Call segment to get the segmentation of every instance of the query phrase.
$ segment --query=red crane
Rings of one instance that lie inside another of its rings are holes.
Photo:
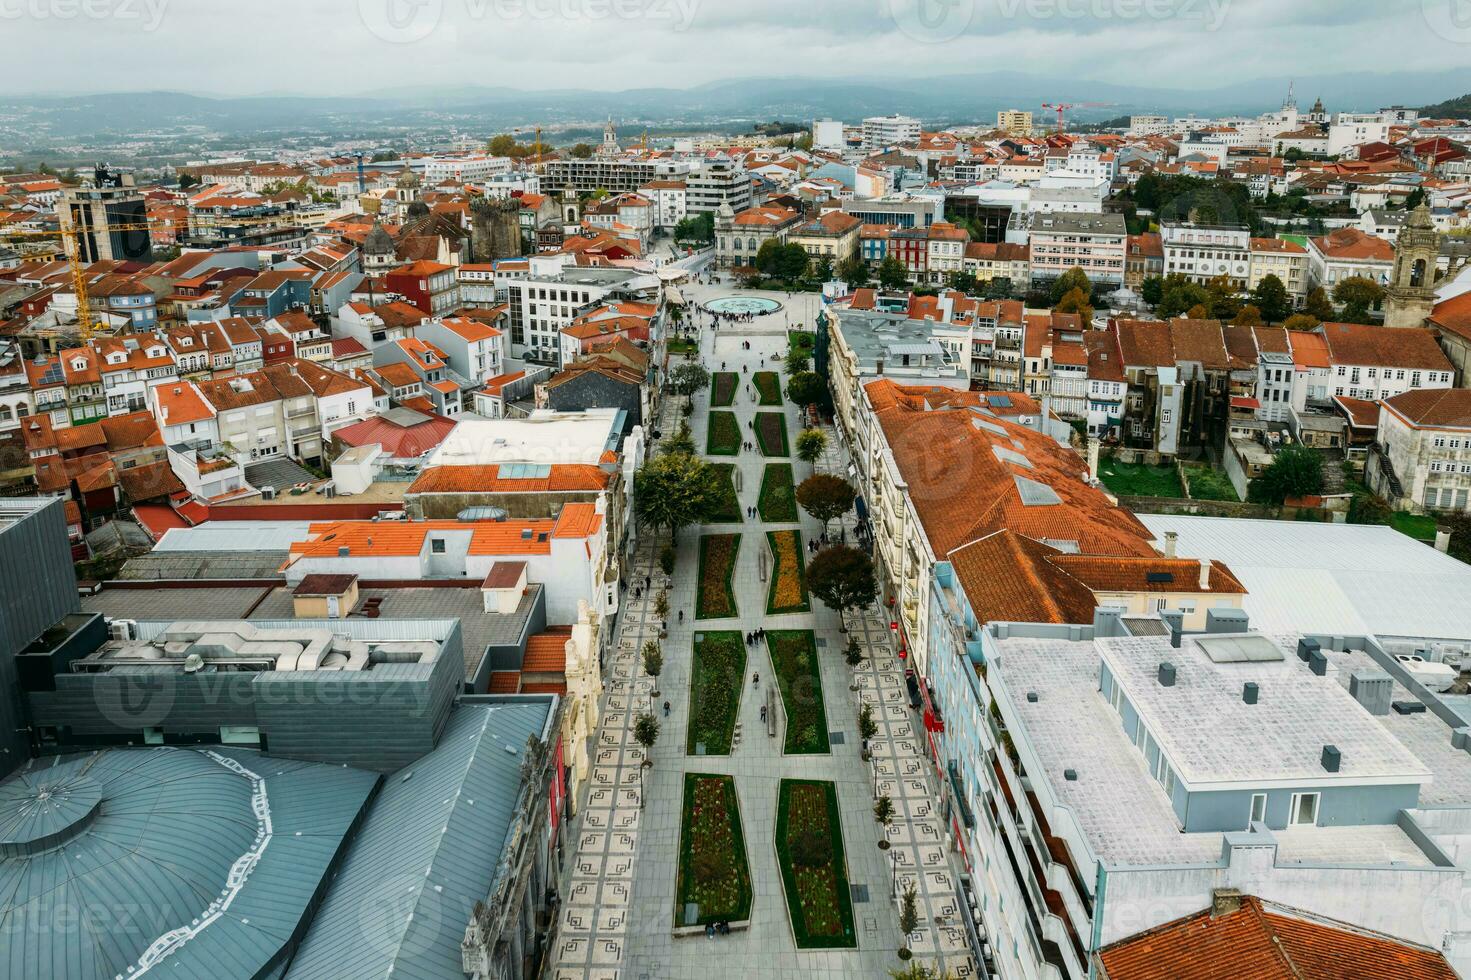
[[[1065,123],[1064,114],[1066,110],[1077,108],[1098,108],[1114,106],[1116,103],[1087,102],[1074,104],[1064,103],[1042,103],[1042,109],[1054,109],[1057,113],[1057,131],[1060,135],[1065,132]]]

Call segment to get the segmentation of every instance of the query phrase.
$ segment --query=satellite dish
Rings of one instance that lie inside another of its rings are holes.
[[[195,673],[201,671],[205,665],[204,657],[197,653],[189,653],[185,659],[184,666],[185,673]]]

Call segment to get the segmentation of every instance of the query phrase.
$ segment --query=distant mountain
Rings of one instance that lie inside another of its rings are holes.
[[[1471,118],[1471,94],[1467,94],[1443,102],[1421,108],[1420,112],[1423,117],[1436,118]]]
[[[283,96],[212,98],[169,91],[56,97],[0,96],[0,117],[44,116],[46,131],[55,136],[92,136],[169,131],[191,126],[230,134],[317,131],[353,132],[372,127],[456,126],[481,131],[527,125],[581,123],[611,117],[624,123],[664,128],[777,119],[798,120],[826,117],[855,121],[866,116],[896,112],[918,116],[933,126],[987,120],[1003,108],[1029,108],[1040,115],[1042,102],[1101,103],[1105,105],[1071,110],[1070,119],[1095,122],[1132,113],[1256,114],[1279,106],[1293,81],[1285,77],[1257,79],[1205,90],[1180,90],[1000,71],[929,78],[750,78],[713,82],[687,89],[646,88],[617,91],[575,89],[542,91],[482,86],[429,86],[374,90],[357,97]],[[1330,75],[1294,81],[1297,98],[1305,105],[1320,95],[1330,111],[1366,110],[1394,104],[1420,104],[1429,93],[1471,90],[1471,68],[1453,71]]]

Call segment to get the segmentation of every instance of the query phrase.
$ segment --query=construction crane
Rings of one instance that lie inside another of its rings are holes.
[[[90,341],[96,333],[97,323],[93,313],[86,286],[85,267],[81,254],[80,232],[75,225],[70,208],[60,208],[58,212],[59,228],[57,232],[46,231],[0,232],[0,239],[12,239],[24,237],[60,238],[67,263],[77,303],[77,323],[85,341]],[[146,222],[136,223],[109,223],[106,227],[106,233],[143,231],[151,233],[152,227]]]
[[[1076,108],[1102,108],[1116,105],[1116,103],[1090,102],[1083,103],[1042,103],[1042,109],[1057,110],[1057,134],[1065,134],[1065,111]]]

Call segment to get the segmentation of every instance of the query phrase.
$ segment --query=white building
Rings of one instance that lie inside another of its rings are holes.
[[[888,116],[867,118],[863,122],[864,148],[870,151],[881,150],[891,146],[910,144],[918,141],[922,131],[921,120],[896,114]]]
[[[1365,476],[1369,486],[1399,509],[1430,512],[1471,510],[1471,389],[1455,389],[1410,391],[1382,401],[1377,439],[1366,464]]]
[[[1167,224],[1161,226],[1160,232],[1164,255],[1166,275],[1181,274],[1193,282],[1204,284],[1220,276],[1228,276],[1237,290],[1243,291],[1248,288],[1251,272],[1250,231],[1245,226],[1229,225],[1199,225],[1191,223]]]
[[[845,149],[844,124],[840,121],[828,119],[814,121],[812,125],[813,149],[839,151]]]
[[[424,182],[430,186],[445,182],[462,183],[481,183],[499,175],[510,174],[515,166],[510,158],[485,155],[431,158],[424,164]]]
[[[1328,128],[1328,142],[1327,151],[1330,156],[1341,156],[1351,149],[1372,142],[1383,142],[1388,140],[1390,123],[1382,113],[1358,114],[1341,112],[1336,114]]]

